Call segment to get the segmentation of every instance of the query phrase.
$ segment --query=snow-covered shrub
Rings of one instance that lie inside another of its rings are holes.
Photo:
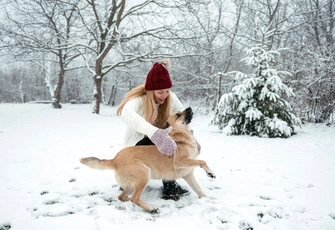
[[[300,119],[293,114],[290,104],[283,99],[284,94],[288,98],[295,96],[293,91],[282,82],[281,77],[290,73],[271,68],[280,54],[276,51],[268,51],[261,47],[255,47],[248,51],[248,57],[244,59],[246,63],[255,69],[254,73],[249,75],[238,72],[230,72],[235,75],[235,80],[240,83],[233,87],[232,91],[222,96],[217,106],[217,112],[210,124],[217,126],[227,135],[240,135],[245,134],[250,135],[254,135],[262,137],[290,137],[294,132],[294,127],[302,125]]]

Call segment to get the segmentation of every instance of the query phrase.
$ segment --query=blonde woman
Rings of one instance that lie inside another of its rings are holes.
[[[162,61],[153,65],[147,76],[145,84],[143,84],[133,89],[126,94],[124,99],[118,107],[117,114],[127,126],[123,146],[125,147],[137,145],[156,145],[160,152],[168,155],[172,155],[176,149],[176,143],[170,138],[169,133],[172,129],[162,129],[167,119],[172,113],[183,110],[182,104],[178,98],[170,89],[172,86],[172,82],[168,70],[170,70],[171,64],[170,60],[162,60]],[[163,199],[169,199],[178,200],[179,196],[187,194],[189,190],[183,189],[176,181],[163,181]]]

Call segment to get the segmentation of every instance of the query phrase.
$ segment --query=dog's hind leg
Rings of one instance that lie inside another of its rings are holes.
[[[192,171],[190,173],[183,177],[183,178],[197,194],[200,197],[207,197],[205,193],[204,193],[199,185],[196,180],[194,176],[194,169],[192,169]]]
[[[129,200],[129,195],[131,194],[133,190],[131,188],[127,187],[125,188],[124,188],[122,192],[118,197],[119,200],[124,202],[125,201],[129,201],[130,199]]]
[[[134,192],[131,197],[131,201],[135,204],[142,208],[151,213],[157,213],[159,208],[153,207],[143,202],[141,198],[143,192],[149,182],[150,178],[150,170],[151,169],[147,168],[144,173],[143,171],[139,174],[137,174],[141,176],[137,178],[139,180],[134,183]]]
[[[141,184],[136,186],[133,194],[131,198],[131,201],[135,204],[142,208],[151,213],[156,213],[158,212],[158,208],[154,207],[151,206],[142,201],[141,197],[142,193],[144,190],[146,186]]]

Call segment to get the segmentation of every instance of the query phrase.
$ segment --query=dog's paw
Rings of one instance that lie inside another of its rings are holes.
[[[215,179],[217,177],[213,174],[215,173],[210,172],[206,172],[208,177],[213,178],[211,179]]]
[[[150,210],[148,210],[149,213],[154,214],[158,214],[159,213],[159,209],[158,208],[154,208]]]

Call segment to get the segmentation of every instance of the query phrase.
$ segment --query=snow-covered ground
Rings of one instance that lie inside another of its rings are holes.
[[[288,139],[264,139],[246,136],[223,136],[216,128],[207,125],[211,117],[195,115],[192,124],[195,134],[202,147],[202,152],[199,158],[205,160],[218,177],[214,180],[209,179],[200,167],[195,170],[197,181],[208,196],[215,196],[215,200],[199,199],[194,192],[178,201],[161,200],[161,181],[151,181],[142,198],[148,203],[159,207],[160,214],[150,214],[129,202],[120,202],[117,198],[120,192],[112,171],[98,171],[82,165],[78,161],[80,157],[95,156],[101,158],[113,158],[120,148],[125,127],[120,118],[114,115],[116,108],[102,106],[100,115],[91,114],[91,105],[65,105],[59,110],[51,109],[50,105],[36,104],[0,104],[0,229],[25,230],[29,229],[58,230],[62,229],[99,230],[122,228],[129,229],[298,229],[335,229],[335,126],[330,126],[309,124],[297,130],[298,134]],[[178,182],[184,187],[189,187],[181,178]]]

